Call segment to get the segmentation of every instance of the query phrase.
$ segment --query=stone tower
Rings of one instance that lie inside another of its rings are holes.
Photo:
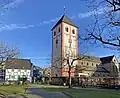
[[[62,62],[65,57],[68,56],[65,54],[70,54],[74,57],[77,57],[78,55],[78,27],[65,15],[63,15],[60,19],[55,25],[52,29],[52,77],[68,77],[68,71],[67,73],[68,67],[64,65],[66,65],[66,62]],[[73,65],[73,66],[77,65],[77,60]],[[74,76],[74,72],[73,73],[70,75]],[[73,68],[73,72],[74,70]]]

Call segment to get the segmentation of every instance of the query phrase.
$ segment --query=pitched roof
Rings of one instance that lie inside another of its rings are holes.
[[[37,69],[40,71],[44,71],[44,69],[42,69],[42,68],[38,66],[34,66],[36,70]]]
[[[93,56],[85,55],[80,54],[79,56],[84,58],[82,59],[88,61],[99,62],[100,64],[100,58],[98,57]]]
[[[6,69],[31,69],[32,64],[30,60],[31,59],[22,59],[12,58],[8,58],[8,61],[7,59],[5,66],[6,64]]]
[[[110,73],[108,70],[103,67],[97,67],[96,71],[94,72],[99,72]]]
[[[100,58],[100,59],[103,65],[105,63],[110,63],[112,60],[114,56],[114,55],[110,56]]]
[[[69,18],[65,15],[63,15],[60,19],[55,25],[52,29],[53,30],[56,26],[62,22],[68,23],[69,24],[78,28],[71,20],[70,18]]]

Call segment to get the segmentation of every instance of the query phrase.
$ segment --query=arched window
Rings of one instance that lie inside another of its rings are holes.
[[[93,62],[92,65],[93,67]]]
[[[67,28],[66,26],[65,31],[68,32],[68,27]]]
[[[87,65],[89,65],[88,62]]]
[[[54,30],[54,36],[56,36],[56,32]]]
[[[73,28],[72,33],[73,34],[75,34],[75,30]]]

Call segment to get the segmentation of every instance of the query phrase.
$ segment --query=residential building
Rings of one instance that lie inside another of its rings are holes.
[[[12,58],[8,58],[6,63],[5,64],[5,70],[4,68],[5,72],[5,81],[17,81],[19,77],[20,78],[24,78],[22,77],[26,78],[30,83],[32,80],[32,76],[33,74],[32,69],[33,69],[31,61],[28,59],[22,59]]]
[[[43,69],[38,66],[33,66],[33,78],[32,76],[33,80],[32,82],[34,83],[37,82],[43,82],[44,74],[44,69]]]

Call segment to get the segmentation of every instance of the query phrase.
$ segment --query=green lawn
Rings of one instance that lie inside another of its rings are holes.
[[[101,91],[97,90],[83,89],[77,89],[71,88],[73,89],[64,88],[60,87],[60,88],[57,86],[52,86],[54,87],[50,86],[52,87],[48,86],[49,87],[45,86],[47,87],[43,87],[41,88],[47,91],[52,91],[56,92],[56,91],[60,92],[64,92],[70,95],[74,98],[120,98],[120,91]]]
[[[0,86],[0,93],[10,94],[14,94],[17,93],[15,94],[20,93],[24,93],[25,89],[27,86],[19,86],[15,85],[17,86]]]

